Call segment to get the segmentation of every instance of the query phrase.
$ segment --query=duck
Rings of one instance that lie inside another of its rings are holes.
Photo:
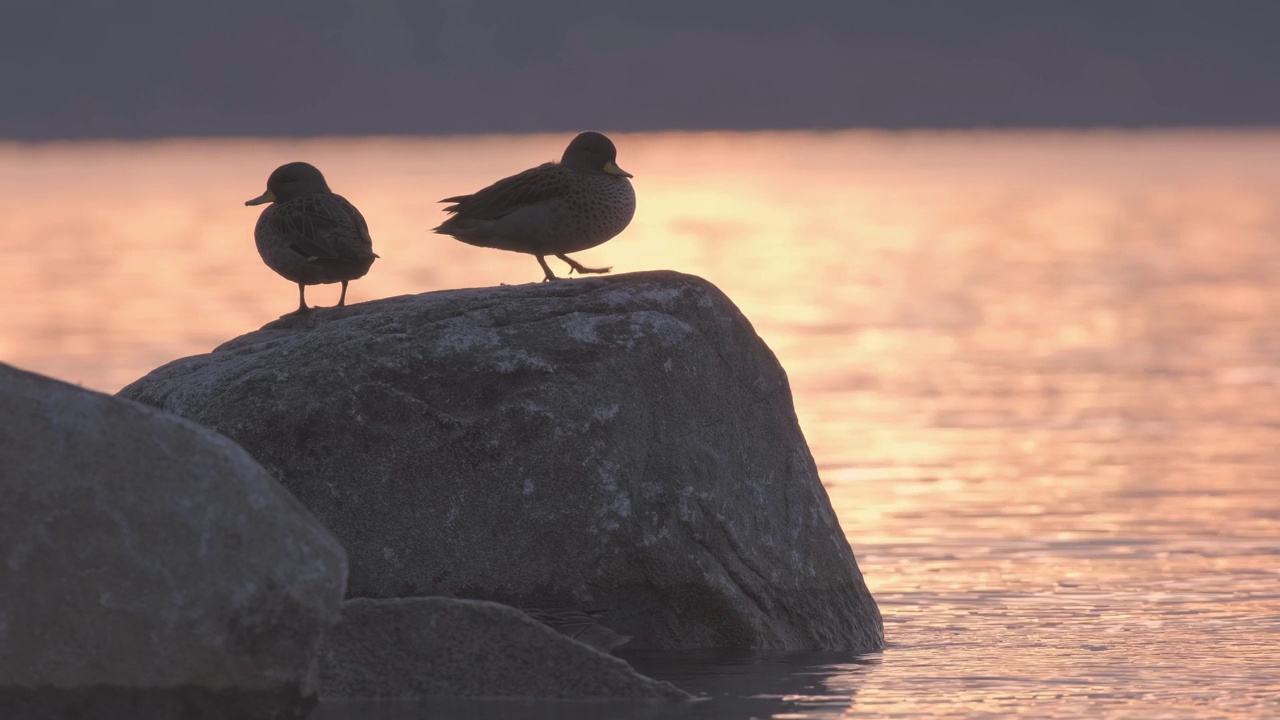
[[[566,147],[559,162],[548,162],[498,181],[474,193],[446,198],[441,203],[453,203],[443,210],[452,215],[433,230],[471,245],[534,255],[544,273],[544,281],[559,280],[546,262],[546,256],[554,256],[570,266],[569,273],[596,274],[608,273],[612,267],[595,268],[584,266],[567,255],[598,246],[620,234],[630,223],[636,208],[636,196],[630,180],[634,176],[618,167],[616,146],[609,138],[599,132],[589,131],[578,134]]]
[[[299,308],[285,315],[301,314],[310,310],[305,299],[305,286],[341,282],[342,290],[337,307],[344,307],[349,282],[365,276],[378,255],[373,252],[372,241],[366,220],[353,204],[331,190],[319,169],[307,162],[292,162],[280,166],[269,175],[264,194],[245,202],[245,206],[268,205],[259,216],[254,232],[257,249],[264,263],[279,275],[297,284],[299,289]]]

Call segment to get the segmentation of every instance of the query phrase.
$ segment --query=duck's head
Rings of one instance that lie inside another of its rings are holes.
[[[616,165],[617,152],[613,143],[604,135],[597,132],[589,131],[578,134],[566,148],[561,161],[562,165],[587,172],[602,173],[629,178],[633,176]]]
[[[321,172],[314,166],[304,162],[292,162],[279,167],[268,177],[266,193],[245,202],[249,206],[287,200],[311,194],[331,192]]]

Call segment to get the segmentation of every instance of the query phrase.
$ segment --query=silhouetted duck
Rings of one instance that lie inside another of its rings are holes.
[[[266,191],[259,197],[246,201],[246,205],[270,204],[261,214],[254,232],[258,251],[268,267],[299,286],[299,308],[291,314],[306,312],[305,286],[342,282],[342,292],[337,307],[344,306],[348,282],[365,275],[376,258],[367,224],[360,211],[343,197],[332,192],[318,168],[304,162],[293,162],[279,167],[268,178]]]
[[[552,254],[580,273],[607,273],[611,268],[586,268],[566,255],[600,245],[623,231],[633,217],[636,201],[629,174],[616,165],[616,147],[605,135],[595,132],[583,132],[575,137],[565,150],[559,163],[547,163],[499,181],[473,194],[447,198],[441,202],[455,203],[444,210],[455,214],[433,230],[472,245],[532,254],[536,257],[548,281],[556,278],[544,258]]]

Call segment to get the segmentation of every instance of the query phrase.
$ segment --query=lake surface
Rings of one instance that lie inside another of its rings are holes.
[[[538,717],[843,718],[847,717],[1258,718],[1280,716],[1280,216],[1280,132],[1233,133],[803,133],[618,135],[619,165],[636,175],[638,214],[625,234],[576,258],[621,272],[665,268],[706,276],[737,302],[788,369],[800,418],[842,524],[885,617],[888,648],[882,654],[622,653],[639,667],[711,698],[683,708],[440,702],[321,706],[319,718]],[[251,240],[258,209],[244,207],[276,164],[311,160],[367,216],[381,261],[349,291],[349,302],[449,288],[537,281],[542,273],[530,257],[470,247],[428,231],[442,219],[437,201],[559,155],[568,135],[526,137],[0,145],[0,274],[8,310],[0,315],[0,360],[110,393],[172,358],[207,351],[296,307],[296,288],[261,265]],[[308,300],[332,305],[337,287],[311,288]]]

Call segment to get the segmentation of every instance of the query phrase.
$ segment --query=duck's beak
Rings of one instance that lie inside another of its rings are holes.
[[[268,190],[261,195],[245,202],[245,206],[251,206],[274,202],[277,198],[272,191]]]
[[[613,161],[609,161],[604,165],[603,170],[605,173],[617,176],[632,178],[633,175],[623,170]]]

